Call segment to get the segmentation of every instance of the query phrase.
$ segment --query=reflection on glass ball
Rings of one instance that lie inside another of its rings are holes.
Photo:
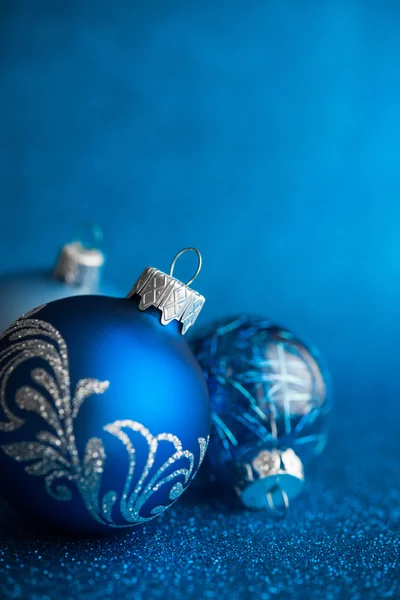
[[[251,460],[261,451],[277,449],[282,452],[289,448],[293,450],[304,465],[325,447],[327,436],[327,419],[330,408],[330,399],[327,388],[326,377],[317,351],[308,347],[290,332],[264,319],[246,316],[214,325],[194,341],[193,348],[207,380],[210,393],[213,429],[207,459],[214,475],[225,478],[230,476],[234,465],[245,458]]]

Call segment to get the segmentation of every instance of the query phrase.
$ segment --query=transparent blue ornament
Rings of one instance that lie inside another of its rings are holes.
[[[0,336],[0,494],[12,505],[25,514],[47,525],[78,533],[115,532],[122,528],[144,523],[160,514],[179,498],[194,478],[206,452],[210,423],[208,392],[202,372],[183,334],[194,322],[205,298],[173,277],[149,267],[141,275],[126,299],[101,296],[76,296],[45,304],[22,316]]]
[[[105,260],[105,256],[99,249],[84,245],[79,242],[74,242],[63,246],[55,269],[29,271],[7,275],[0,278],[0,334],[20,316],[37,306],[56,300],[72,296],[92,294],[118,297],[122,294],[114,284],[102,280],[102,270]]]
[[[327,440],[328,418],[331,407],[330,395],[327,388],[328,378],[317,350],[306,345],[292,333],[266,320],[249,316],[221,322],[206,330],[195,339],[192,346],[206,378],[210,396],[212,419],[212,431],[206,462],[206,467],[209,477],[235,488],[245,505],[251,508],[273,508],[279,504],[287,505],[290,498],[295,497],[301,489],[304,479],[304,467],[324,449]]]

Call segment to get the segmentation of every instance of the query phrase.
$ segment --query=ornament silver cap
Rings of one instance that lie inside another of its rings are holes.
[[[194,324],[205,302],[205,298],[200,294],[189,287],[197,276],[201,269],[202,263],[202,258],[200,252],[195,248],[185,248],[177,253],[172,262],[169,274],[163,272],[152,267],[146,268],[142,273],[127,296],[129,298],[137,294],[140,298],[139,309],[144,311],[150,307],[158,308],[161,312],[161,324],[166,325],[172,321],[176,320],[182,323],[182,334],[185,334],[190,327]],[[174,268],[177,260],[183,253],[188,251],[194,251],[198,257],[198,266],[196,272],[186,284],[173,277]]]
[[[79,287],[84,287],[90,290],[97,289],[100,279],[101,269],[105,261],[104,255],[99,249],[85,247],[81,242],[72,242],[64,246],[61,251],[54,273],[55,278],[67,284]]]
[[[292,449],[282,451],[275,449],[269,450],[261,449],[257,455],[250,460],[244,460],[236,464],[235,481],[235,489],[241,501],[246,508],[257,510],[269,509],[275,512],[288,510],[290,501],[298,495],[304,485],[304,474],[302,462]]]

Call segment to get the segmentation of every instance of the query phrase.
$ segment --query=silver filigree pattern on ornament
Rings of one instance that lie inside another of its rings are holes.
[[[12,412],[7,404],[7,386],[11,375],[22,363],[39,357],[47,363],[49,369],[35,368],[31,371],[32,386],[27,385],[18,389],[15,395],[15,403],[21,410],[34,412],[41,417],[49,429],[37,432],[36,440],[2,444],[2,451],[17,462],[26,463],[25,470],[30,475],[44,477],[45,488],[50,496],[59,501],[69,501],[72,496],[71,487],[76,486],[90,515],[101,524],[112,527],[126,527],[141,523],[155,517],[167,507],[158,505],[148,513],[144,508],[150,497],[164,485],[171,485],[169,493],[170,504],[182,494],[202,462],[207,448],[208,438],[198,438],[199,449],[197,461],[192,452],[183,449],[181,441],[174,434],[166,433],[153,436],[145,426],[132,420],[119,420],[104,426],[104,431],[115,437],[123,444],[128,455],[129,464],[122,495],[112,489],[101,495],[100,491],[107,458],[102,438],[93,437],[86,442],[83,459],[79,456],[75,439],[75,421],[84,402],[89,396],[104,394],[111,382],[88,378],[81,379],[77,384],[72,397],[67,346],[58,330],[45,321],[32,318],[43,306],[23,316],[2,335],[13,343],[0,353],[0,406],[6,420],[0,422],[0,431],[11,432],[23,426],[24,420]],[[147,457],[144,467],[137,466],[135,445],[131,438],[135,433],[147,442]],[[162,444],[165,457],[165,445],[170,446],[169,457],[156,470],[152,469],[157,457],[157,451]],[[165,471],[179,461],[179,468],[164,476]],[[135,486],[133,480],[138,468],[142,468]]]

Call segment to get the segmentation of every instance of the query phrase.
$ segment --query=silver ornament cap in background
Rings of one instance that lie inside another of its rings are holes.
[[[127,296],[129,298],[137,294],[141,299],[139,305],[139,310],[145,310],[151,307],[158,308],[161,312],[161,324],[166,325],[174,319],[182,323],[182,334],[185,334],[190,327],[194,324],[205,302],[205,298],[196,291],[188,287],[194,280],[200,272],[202,264],[202,258],[200,252],[195,248],[189,247],[181,250],[175,257],[172,262],[169,274],[163,272],[150,266],[144,270]],[[188,251],[193,251],[197,254],[198,260],[198,267],[193,277],[186,284],[173,277],[174,268],[177,260],[181,255]]]
[[[99,285],[101,270],[105,261],[105,256],[99,249],[85,247],[81,242],[73,242],[66,245],[62,248],[58,262],[54,271],[54,277],[59,280],[73,286],[94,289]]]
[[[262,449],[250,460],[244,460],[235,465],[235,489],[241,501],[246,508],[258,510],[269,508],[274,511],[282,508],[286,510],[289,506],[289,502],[298,495],[304,485],[304,475],[302,461],[291,448],[281,451],[276,449],[268,450]]]

